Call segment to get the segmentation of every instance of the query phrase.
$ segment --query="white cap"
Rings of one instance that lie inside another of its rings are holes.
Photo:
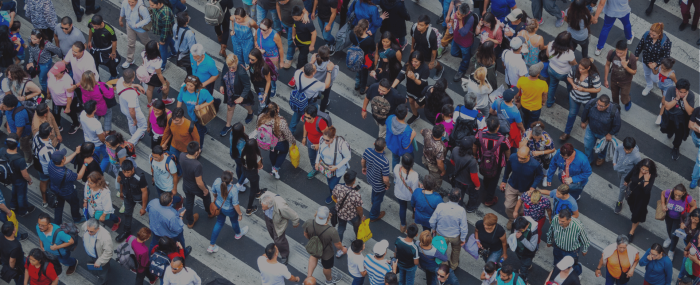
[[[516,36],[510,42],[510,46],[512,50],[517,50],[523,45],[523,41],[524,42],[522,37]]]
[[[325,206],[320,206],[316,213],[315,222],[319,224],[320,225],[324,225],[327,223],[329,216],[329,209]]]
[[[573,266],[574,265],[574,261],[573,257],[569,256],[565,256],[557,265],[557,268],[561,270],[565,270]]]
[[[381,240],[374,245],[373,249],[373,253],[376,255],[384,255],[387,251],[388,246],[389,248],[389,244],[387,240]]]

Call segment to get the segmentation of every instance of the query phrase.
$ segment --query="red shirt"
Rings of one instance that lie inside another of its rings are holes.
[[[180,248],[178,252],[168,254],[168,258],[172,261],[175,257],[179,256],[183,258],[185,258],[184,250]],[[157,248],[158,250],[158,245],[156,245],[151,251],[151,255],[156,252]]]
[[[55,272],[53,264],[48,263],[46,273],[40,275],[40,269],[32,265],[27,260],[26,268],[28,272],[30,280],[29,284],[34,285],[50,285],[53,281],[57,279],[58,277]]]
[[[320,139],[322,135],[322,133],[317,130],[316,125],[316,120],[320,120],[318,127],[322,132],[327,126],[327,125],[326,121],[322,119],[323,118],[317,116],[315,120],[314,121],[310,123],[305,121],[304,126],[307,133],[308,140],[313,144],[319,144]]]

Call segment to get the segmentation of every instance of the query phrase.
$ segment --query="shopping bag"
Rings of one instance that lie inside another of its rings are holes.
[[[19,232],[19,226],[18,222],[17,217],[14,211],[11,210],[11,216],[8,216],[7,218],[9,222],[12,222],[15,228],[16,229],[17,229],[16,233],[16,237]]]
[[[655,219],[660,220],[664,220],[666,216],[666,211],[663,210],[663,201],[661,200],[657,200],[657,204],[656,208]]]
[[[446,241],[445,241],[444,237],[440,236],[437,236],[432,239],[432,244],[440,253],[444,254],[446,253],[447,245]],[[436,258],[435,260],[438,265],[442,263],[441,259]]]
[[[499,88],[495,90],[491,93],[489,95],[489,106],[498,99],[502,99],[503,98],[503,94],[506,89],[505,85],[502,84]]]
[[[289,151],[290,158],[293,166],[295,167],[293,168],[298,168],[300,160],[300,156],[298,148],[296,144],[290,146]]]
[[[473,234],[469,236],[468,240],[463,247],[464,250],[476,259],[478,260],[479,254],[478,255],[479,249],[474,234]]]
[[[370,220],[371,219],[367,218],[360,225],[358,231],[358,239],[360,239],[364,242],[366,242],[370,239],[372,238],[372,233],[369,226]]]

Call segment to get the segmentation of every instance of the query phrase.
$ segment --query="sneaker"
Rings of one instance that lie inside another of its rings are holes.
[[[622,202],[618,202],[620,201],[616,202],[615,208],[614,210],[615,214],[620,214],[620,213],[622,209]]]
[[[475,209],[467,209],[466,212],[468,213],[472,213],[476,212],[477,208],[473,208]]]
[[[125,205],[122,205],[119,211],[120,213],[124,213],[125,211]]]
[[[455,82],[459,82],[465,74],[466,73],[460,72],[458,70],[458,73],[457,71],[453,77],[453,81]]]
[[[211,246],[211,245],[207,248],[207,252],[210,253],[215,253],[219,251],[220,247],[217,245]]]
[[[33,212],[33,211],[37,209],[36,208],[35,206],[29,206],[26,213],[22,215],[17,215],[20,217],[24,217],[28,215]]]
[[[333,278],[330,280],[326,280],[325,283],[326,285],[335,284],[341,281],[342,279],[340,275],[336,275],[331,277]]]
[[[28,233],[23,233],[19,234],[20,241],[24,241],[28,239]]]
[[[130,235],[130,233],[125,231],[125,232],[122,233],[118,235],[115,239],[118,243],[124,242]]]
[[[309,172],[307,176],[307,179],[313,179],[318,172],[319,171],[313,170]]]
[[[674,252],[672,248],[671,250],[669,250],[668,254],[668,258],[672,261],[673,261],[675,254],[675,250]]]
[[[630,244],[631,243],[632,243],[634,239],[634,236],[636,235],[632,234],[627,234],[627,236]]]
[[[660,125],[662,118],[662,116],[660,115],[658,115],[656,121],[655,119],[655,124],[658,125]]]
[[[698,181],[699,180],[692,180],[690,183],[690,189],[695,189],[697,187]]]
[[[192,223],[187,225],[188,228],[192,229],[198,220],[199,219],[199,215],[198,213],[194,213],[193,216],[193,221]]]
[[[71,126],[68,133],[72,135],[73,134],[75,134],[78,130],[79,128],[80,130],[81,126],[79,123],[77,126]]]
[[[599,56],[601,54],[602,50],[600,49],[595,49],[597,50],[593,53],[597,56]]]
[[[449,46],[444,47],[443,48],[441,44],[439,48],[438,46],[437,56],[438,60],[440,58],[446,53],[450,50],[450,44],[447,45]]]
[[[270,174],[273,175],[276,179],[280,179],[279,171],[277,169],[273,168]]]
[[[653,84],[651,87],[645,87],[645,89],[643,89],[642,94],[643,96],[647,96],[653,88]]]
[[[631,101],[626,104],[625,105],[625,111],[629,111],[630,110],[632,106],[632,102]]]
[[[245,227],[241,228],[241,233],[235,235],[235,239],[239,239],[241,238],[248,232],[249,228],[248,226],[243,226]]]
[[[263,190],[262,188],[256,197],[256,199],[261,199],[263,195],[264,195],[267,190],[267,188],[263,188]]]
[[[247,209],[246,211],[246,215],[249,216],[250,216],[258,210],[258,206],[256,205],[254,205],[252,209]]]
[[[559,28],[560,27],[564,24],[564,20],[563,18],[558,20],[555,23],[555,27]]]
[[[679,153],[679,148],[673,148],[671,152],[671,158],[674,160],[678,160],[680,156]]]
[[[483,204],[488,207],[490,207],[496,204],[498,201],[499,200],[497,196],[496,198],[495,195],[491,201],[484,201]]]
[[[443,67],[441,67],[438,71],[436,68],[436,74],[432,77],[430,77],[434,80],[439,80],[442,76],[444,72],[445,68]]]
[[[340,258],[343,254],[343,251],[341,250],[337,250],[335,256],[336,258]]]
[[[243,182],[244,186],[245,184],[249,184],[249,182],[250,182],[248,178],[246,178]]]
[[[42,202],[42,206],[43,208],[47,208],[48,207],[48,203],[44,202]]]
[[[118,229],[121,222],[121,218],[118,218],[118,222],[113,224],[112,228],[110,229],[114,232],[116,232]]]
[[[671,243],[671,239],[669,238],[668,238],[664,241],[663,246],[664,248],[668,248],[669,247]]]
[[[190,254],[192,250],[192,247],[190,246],[186,246],[184,250],[185,258],[187,258]]]
[[[379,215],[375,218],[370,220],[370,222],[376,222],[380,220],[385,216],[386,212],[384,211],[380,211]]]
[[[76,262],[75,265],[71,266],[68,267],[65,274],[68,276],[74,274],[76,270],[79,263],[79,262],[76,258]]]
[[[129,68],[130,66],[133,62],[129,62],[125,60],[123,64],[122,63],[122,68],[125,69]]]
[[[223,137],[225,136],[231,131],[232,127],[233,126],[227,126],[229,127],[224,126],[226,127],[223,127],[220,133],[220,136]]]
[[[176,102],[175,101],[175,100],[171,98],[166,98],[162,99],[163,103],[167,106],[167,105],[171,105]]]
[[[158,276],[154,276],[154,279],[150,281],[149,280],[149,284],[153,285],[157,282],[159,278]]]
[[[237,185],[235,186],[238,190],[240,192],[244,192],[248,189],[244,186],[239,184],[235,184]]]
[[[246,124],[250,123],[253,119],[254,118],[254,114],[250,113],[252,114],[248,114],[245,119],[245,124]]]
[[[631,45],[634,39],[634,32],[631,32],[632,36],[631,38],[627,40],[627,44],[630,45]]]
[[[679,27],[679,31],[681,31],[685,30],[688,26],[690,24],[683,22],[682,22]]]
[[[548,185],[546,177],[545,177],[542,182],[542,186],[543,188],[548,187]]]
[[[542,25],[544,23],[544,19],[542,17],[539,21],[539,25]]]
[[[332,196],[328,196],[325,200],[326,205],[327,204],[329,204],[333,203],[333,201]]]
[[[331,45],[329,46],[330,52],[331,57],[335,52],[335,45]]]

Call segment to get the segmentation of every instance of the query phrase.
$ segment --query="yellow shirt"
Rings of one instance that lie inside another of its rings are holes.
[[[522,107],[528,110],[533,111],[541,110],[543,102],[542,99],[542,94],[548,92],[548,85],[545,81],[538,79],[532,80],[528,77],[521,77],[518,81],[516,87],[522,92],[521,101]]]

